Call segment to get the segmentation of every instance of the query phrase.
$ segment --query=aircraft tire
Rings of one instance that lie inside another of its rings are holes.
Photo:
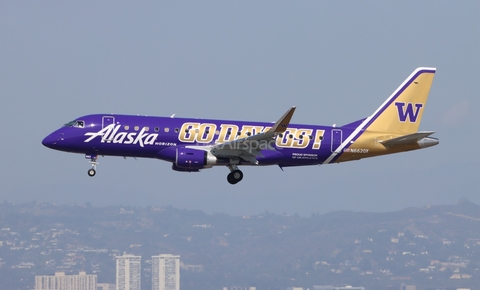
[[[227,181],[231,184],[235,184],[239,182],[243,179],[243,175],[242,171],[238,170],[234,170],[228,174],[227,177]]]
[[[227,180],[230,184],[234,185],[232,184],[235,184],[235,179],[234,181],[233,177],[231,173],[230,172],[227,176]]]
[[[88,172],[87,172],[90,177],[91,177],[95,176],[96,172],[95,169],[91,168],[93,169],[89,169]]]

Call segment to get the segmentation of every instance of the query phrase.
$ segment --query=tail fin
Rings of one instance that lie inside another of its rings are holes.
[[[432,68],[420,67],[415,70],[392,94],[369,118],[368,122],[364,128],[369,131],[374,132],[386,132],[396,134],[409,134],[417,132],[420,124],[434,76],[437,68]]]

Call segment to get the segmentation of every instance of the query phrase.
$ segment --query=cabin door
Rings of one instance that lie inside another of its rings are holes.
[[[332,129],[331,134],[331,151],[333,152],[341,145],[342,141],[342,130],[340,129]]]
[[[115,118],[112,116],[103,116],[102,119],[102,128],[104,128],[110,125],[115,123]]]

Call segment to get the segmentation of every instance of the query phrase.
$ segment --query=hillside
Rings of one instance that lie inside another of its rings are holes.
[[[369,213],[341,211],[306,218],[295,215],[278,215],[270,213],[242,217],[219,214],[208,215],[200,211],[183,210],[170,207],[93,207],[89,205],[56,205],[41,203],[15,204],[4,203],[0,205],[0,278],[4,289],[26,289],[34,287],[34,275],[53,274],[56,270],[74,274],[81,270],[97,274],[99,283],[115,283],[115,256],[125,252],[142,256],[143,272],[142,289],[150,289],[150,260],[152,255],[171,253],[180,255],[183,266],[181,277],[182,289],[220,289],[224,286],[255,286],[259,289],[285,289],[292,286],[305,287],[328,284],[365,286],[369,289],[395,287],[401,283],[417,285],[417,289],[427,286],[463,286],[475,289],[474,285],[480,285],[480,206],[465,200],[453,205],[411,208],[389,213]]]

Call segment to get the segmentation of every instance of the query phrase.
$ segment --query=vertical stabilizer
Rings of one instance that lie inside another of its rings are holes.
[[[323,163],[340,162],[393,153],[418,149],[426,147],[424,143],[427,141],[429,147],[438,144],[438,139],[424,137],[424,133],[432,134],[434,132],[418,132],[418,131],[434,76],[436,68],[419,67],[415,70],[390,96],[375,112],[366,119],[357,121],[345,126],[353,126],[361,121],[361,123]]]
[[[428,96],[435,72],[437,68],[430,68],[422,67],[416,69],[371,116],[369,117],[369,121],[363,129],[373,132],[382,132],[396,134],[409,134],[417,132],[425,109]]]

